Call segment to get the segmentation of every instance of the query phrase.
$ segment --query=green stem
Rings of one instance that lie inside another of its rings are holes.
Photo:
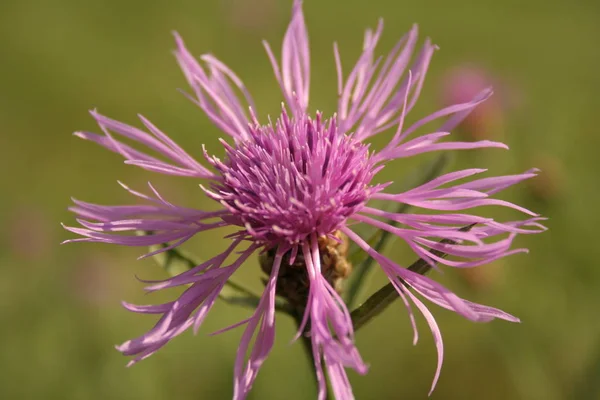
[[[312,341],[310,337],[303,333],[300,338],[304,349],[310,364],[309,365],[309,369],[312,373],[314,378],[315,391],[318,392],[319,388],[319,384],[315,369],[315,362],[314,353],[312,347]],[[294,312],[293,315],[296,322],[297,329],[299,329],[301,325],[303,317],[302,312]],[[330,400],[334,399],[334,398],[331,392],[331,388],[329,383],[329,379],[326,379],[327,391],[326,395],[325,400]]]
[[[360,306],[351,312],[351,317],[355,331],[356,331],[382,312],[400,296],[391,282],[381,288],[371,296]],[[421,258],[408,267],[408,270],[423,275],[425,275],[432,267],[428,262]],[[436,250],[431,250],[433,254],[441,258],[445,258],[449,254]],[[467,232],[476,224],[471,224],[460,229],[461,232]],[[456,242],[448,239],[444,239],[438,243],[443,244],[455,244]],[[404,285],[408,287],[408,284],[401,280]]]
[[[351,279],[348,283],[348,288],[346,292],[346,304],[351,308],[354,304],[367,275],[371,270],[375,260],[371,257],[367,257],[353,272]],[[404,186],[408,187],[418,186],[431,180],[439,176],[449,160],[448,154],[444,153],[423,167],[423,171],[417,180],[415,177],[412,181]],[[380,235],[379,239],[373,247],[375,251],[380,252],[384,247],[391,236],[390,231],[383,231]],[[397,213],[405,213],[412,207],[408,204],[402,202],[394,212]],[[395,221],[389,221],[389,224],[395,228],[399,223]]]
[[[307,356],[307,360],[309,361],[309,369],[312,373],[314,379],[315,391],[318,392],[319,384],[315,370],[315,361],[314,354],[312,348],[312,342],[310,338],[303,332],[300,337],[304,350]],[[296,324],[297,331],[299,330],[302,323],[303,317],[302,312],[296,311],[292,314]]]

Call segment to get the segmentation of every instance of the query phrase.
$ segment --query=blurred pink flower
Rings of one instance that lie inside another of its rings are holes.
[[[275,15],[279,8],[280,1],[276,0],[222,0],[221,3],[228,20],[233,28],[242,30],[259,32],[263,31],[273,24],[276,20]]]
[[[5,236],[5,242],[9,243],[9,247],[14,257],[24,261],[38,261],[48,258],[55,245],[56,237],[56,233],[46,214],[37,207],[20,206],[9,212],[9,218],[3,226],[3,236]]]
[[[539,154],[533,157],[533,159],[542,169],[538,179],[533,180],[527,184],[532,195],[539,200],[544,201],[551,201],[557,199],[564,193],[566,182],[565,169],[563,163],[558,157],[547,154]]]
[[[514,94],[506,83],[490,71],[474,64],[463,64],[452,69],[444,76],[441,95],[443,105],[447,105],[466,102],[486,88],[493,88],[495,95],[475,109],[469,116],[465,118],[459,126],[459,130],[473,139],[480,139],[492,136],[502,136],[502,129],[506,111],[515,103]]]
[[[492,262],[484,268],[472,268],[460,269],[459,273],[462,279],[469,287],[475,291],[479,291],[484,292],[494,287],[498,287],[502,286],[505,280],[506,261],[503,258]]]
[[[94,252],[85,255],[75,259],[72,263],[71,286],[72,292],[78,299],[91,306],[96,306],[104,304],[115,299],[119,292],[121,287],[119,277],[115,275],[114,270],[110,268],[121,261],[104,253]]]

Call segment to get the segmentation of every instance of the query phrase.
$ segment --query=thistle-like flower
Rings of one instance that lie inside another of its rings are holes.
[[[354,345],[354,333],[350,314],[336,288],[349,271],[343,261],[348,242],[354,242],[379,264],[405,302],[417,336],[410,304],[414,304],[425,317],[433,333],[439,356],[432,389],[438,379],[443,357],[442,337],[434,318],[419,296],[474,321],[488,321],[497,318],[515,322],[519,319],[497,309],[465,301],[431,279],[408,270],[375,250],[354,228],[356,224],[367,224],[398,236],[431,265],[438,263],[460,268],[477,266],[526,249],[510,249],[516,234],[544,231],[537,215],[527,209],[491,196],[505,188],[536,175],[534,170],[511,176],[473,178],[486,170],[471,169],[448,173],[402,193],[387,193],[388,184],[373,184],[373,178],[390,161],[432,151],[494,147],[507,148],[504,144],[490,141],[466,142],[440,141],[474,109],[491,95],[491,90],[482,91],[473,101],[444,108],[406,127],[404,121],[419,97],[435,47],[428,39],[414,58],[418,30],[415,25],[384,58],[374,59],[375,48],[382,32],[382,23],[365,34],[363,51],[350,73],[344,79],[338,48],[334,45],[339,100],[337,112],[330,117],[308,111],[310,70],[308,38],[300,0],[295,0],[291,22],[284,38],[280,65],[268,43],[264,44],[285,100],[281,115],[274,121],[258,121],[253,101],[239,77],[212,55],[200,56],[201,64],[190,54],[177,34],[175,55],[193,92],[189,97],[229,139],[221,141],[227,155],[222,160],[204,151],[204,165],[188,154],[148,120],[140,116],[144,131],[91,111],[104,135],[78,131],[77,136],[97,143],[123,156],[127,163],[158,173],[201,179],[203,192],[220,205],[219,211],[205,211],[172,205],[149,183],[150,195],[122,186],[144,203],[139,205],[105,206],[76,201],[72,209],[82,227],[66,227],[82,237],[71,241],[103,242],[129,246],[151,246],[169,243],[145,256],[177,247],[198,233],[233,226],[237,231],[225,237],[230,243],[224,252],[172,278],[151,284],[146,290],[155,291],[179,286],[186,288],[176,300],[165,304],[141,306],[123,303],[129,311],[161,316],[152,330],[117,347],[123,354],[134,357],[130,365],[151,355],[188,328],[198,330],[229,278],[255,253],[262,253],[262,268],[270,274],[258,305],[251,317],[233,326],[245,325],[234,368],[234,399],[245,398],[274,343],[276,295],[284,296],[304,312],[299,334],[310,336],[321,400],[326,397],[326,371],[336,399],[354,398],[345,370],[349,367],[364,375],[368,369]],[[521,221],[503,222],[462,212],[473,208],[490,205],[513,208],[529,216]],[[392,213],[367,205],[373,199],[402,203],[438,213]],[[368,139],[390,130],[390,140],[379,152],[369,150]],[[410,138],[417,129],[440,119],[444,120],[434,132]],[[157,157],[135,149],[121,139],[128,139],[155,151]],[[439,251],[454,257],[439,257]],[[469,231],[460,228],[473,225]]]

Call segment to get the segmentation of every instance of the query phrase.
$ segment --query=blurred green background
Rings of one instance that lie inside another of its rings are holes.
[[[95,107],[110,116],[136,125],[138,111],[151,119],[192,154],[201,158],[200,144],[220,154],[217,129],[175,89],[186,85],[170,52],[174,46],[170,30],[180,31],[193,53],[212,52],[238,72],[252,92],[262,115],[277,113],[282,98],[259,40],[265,38],[278,50],[289,16],[291,1],[273,0],[140,1],[4,0],[0,3],[0,162],[3,170],[0,203],[0,321],[0,399],[223,399],[231,397],[233,359],[242,329],[209,338],[206,334],[246,317],[250,311],[218,303],[198,336],[185,333],[148,360],[126,370],[126,359],[111,347],[141,333],[155,322],[151,316],[132,315],[120,307],[120,300],[145,303],[171,298],[175,293],[145,295],[135,275],[149,279],[165,276],[151,260],[134,261],[143,250],[90,244],[58,246],[61,241],[74,236],[59,227],[59,222],[75,223],[66,209],[72,196],[97,203],[118,204],[133,201],[116,183],[117,178],[140,190],[149,178],[173,203],[210,208],[194,180],[158,176],[123,164],[120,157],[70,135],[77,130],[97,130],[87,110]],[[466,64],[486,71],[497,86],[500,101],[474,123],[480,135],[504,140],[513,150],[457,153],[453,167],[490,167],[493,173],[517,173],[534,166],[544,169],[536,184],[524,184],[503,195],[550,217],[546,234],[518,238],[518,245],[531,248],[531,254],[514,256],[480,269],[432,275],[465,298],[500,307],[522,318],[523,324],[476,324],[431,305],[444,335],[446,350],[444,369],[433,399],[600,399],[600,274],[596,236],[600,190],[598,179],[598,118],[600,79],[600,5],[599,1],[505,0],[404,1],[390,0],[306,0],[305,7],[312,52],[311,108],[330,113],[335,109],[335,73],[331,43],[338,39],[346,74],[361,50],[363,31],[383,16],[386,26],[379,52],[387,51],[414,21],[442,49],[435,54],[419,105],[410,116],[413,120],[441,106],[449,72]],[[372,369],[365,377],[349,372],[357,399],[425,399],[435,368],[435,350],[426,324],[421,320],[421,342],[414,348],[405,308],[397,303],[357,335],[358,348]],[[295,327],[284,315],[278,319],[277,343],[258,377],[250,398],[314,399],[312,377],[299,342],[289,346]],[[213,234],[205,234],[186,247],[203,257],[224,243]],[[236,278],[257,290],[261,288],[259,266],[254,258]],[[382,178],[401,178],[427,157],[387,167]],[[391,256],[405,265],[415,259],[403,246],[394,246]],[[371,292],[385,282],[378,272],[368,286]],[[461,134],[472,137],[473,127],[464,126]]]

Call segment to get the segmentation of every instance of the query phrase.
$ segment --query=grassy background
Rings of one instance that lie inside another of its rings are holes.
[[[70,196],[98,203],[117,204],[132,200],[115,182],[117,178],[139,189],[150,178],[170,200],[191,206],[209,207],[194,181],[156,176],[122,164],[120,157],[69,135],[75,130],[96,130],[86,110],[96,107],[109,116],[136,124],[136,112],[146,115],[197,157],[202,143],[218,152],[218,132],[197,109],[174,89],[186,86],[169,51],[174,48],[170,30],[180,31],[195,54],[212,52],[238,72],[252,92],[262,115],[277,113],[281,97],[259,40],[266,38],[278,49],[289,17],[290,2],[277,0],[161,1],[3,0],[0,4],[0,164],[2,168],[0,207],[0,318],[3,327],[0,331],[0,399],[218,399],[231,397],[233,360],[241,329],[210,338],[205,334],[247,316],[249,311],[218,303],[198,337],[186,333],[151,358],[127,370],[126,359],[111,347],[151,327],[154,319],[125,312],[118,301],[156,302],[175,294],[144,296],[135,275],[150,279],[164,276],[151,261],[134,261],[141,251],[92,244],[57,246],[69,236],[58,223],[74,221],[66,210]],[[330,43],[339,40],[346,73],[359,53],[364,28],[384,17],[386,25],[381,49],[388,49],[414,22],[442,48],[434,58],[421,101],[411,117],[416,118],[439,106],[445,71],[469,61],[481,65],[512,88],[519,99],[501,126],[495,125],[490,134],[501,136],[513,150],[460,153],[454,167],[490,167],[494,173],[519,172],[537,165],[545,170],[539,179],[544,188],[552,189],[544,199],[534,196],[537,188],[525,185],[504,195],[550,217],[548,233],[517,240],[532,251],[465,274],[454,270],[434,276],[468,299],[498,306],[522,318],[520,326],[499,321],[479,326],[432,305],[444,335],[446,347],[445,367],[433,399],[600,399],[599,247],[595,242],[600,194],[598,183],[598,136],[600,6],[597,1],[538,0],[364,1],[307,0],[305,7],[312,48],[311,108],[330,113],[335,109],[335,74]],[[435,350],[426,325],[421,321],[421,342],[414,348],[405,309],[397,303],[357,335],[358,347],[372,368],[366,377],[350,374],[358,399],[425,399],[435,367]],[[310,372],[299,344],[289,345],[294,325],[284,317],[279,318],[277,343],[258,378],[250,398],[314,399]],[[209,233],[187,246],[203,257],[224,243]],[[259,290],[259,270],[256,259],[244,267],[237,279]],[[386,167],[384,178],[403,177],[423,160]],[[401,246],[395,246],[391,256],[406,264],[415,258]],[[369,286],[373,290],[385,281],[378,273]]]

